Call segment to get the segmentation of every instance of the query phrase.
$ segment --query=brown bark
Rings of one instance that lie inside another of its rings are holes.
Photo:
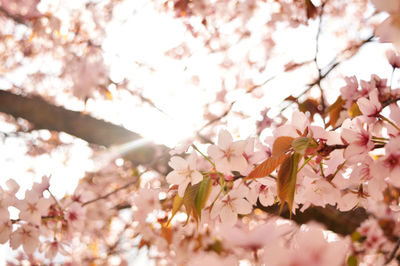
[[[26,96],[18,95],[8,91],[0,90],[0,112],[8,114],[28,120],[32,125],[34,129],[46,129],[60,132],[64,132],[84,140],[91,144],[95,144],[107,147],[122,144],[141,139],[142,137],[138,134],[128,130],[121,126],[118,126],[103,120],[97,119],[89,115],[74,111],[68,110],[62,107],[56,106],[51,104],[39,97],[33,96]],[[135,164],[147,164],[152,163],[156,154],[156,149],[164,150],[168,149],[164,146],[148,144],[144,146],[130,151],[126,156],[129,159]]]
[[[296,214],[292,215],[291,219],[299,225],[304,224],[308,222],[315,221],[321,223],[328,229],[339,234],[344,235],[348,235],[353,233],[362,222],[368,218],[368,214],[364,208],[357,208],[351,211],[345,212],[341,212],[334,207],[328,205],[324,208],[315,206],[307,209],[303,212],[297,211]],[[280,206],[276,204],[269,207],[265,207],[258,203],[256,207],[268,213],[278,215]],[[289,219],[290,215],[286,205],[280,216]]]

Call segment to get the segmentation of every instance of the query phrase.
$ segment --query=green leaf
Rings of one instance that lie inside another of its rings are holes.
[[[350,266],[357,266],[358,264],[357,258],[353,255],[351,255],[347,260],[347,265]]]
[[[222,244],[220,240],[214,240],[216,241],[212,244],[208,246],[207,250],[211,250],[217,253],[218,254],[220,254],[221,253],[223,249]]]
[[[199,217],[201,218],[201,211],[204,207],[208,199],[211,192],[212,185],[212,181],[210,177],[208,177],[201,181],[199,187],[195,200],[195,208]]]
[[[176,195],[173,200],[172,209],[172,215],[170,219],[168,220],[167,225],[169,225],[169,224],[173,218],[176,214],[183,204],[183,198],[179,197],[179,195]]]
[[[282,210],[285,202],[287,202],[290,210],[290,214],[291,216],[294,199],[295,190],[296,186],[297,172],[298,166],[301,156],[299,153],[295,153],[288,157],[282,162],[279,170],[277,180],[278,192],[278,196],[281,202],[280,213]]]
[[[312,138],[306,137],[301,137],[294,139],[291,144],[295,151],[296,152],[302,154],[300,155],[304,155],[309,148],[317,148],[318,146],[317,142]]]
[[[354,243],[355,242],[359,241],[362,237],[361,233],[357,232],[359,231],[354,231],[351,235],[351,239]]]
[[[200,183],[197,184],[193,185],[189,184],[187,188],[186,189],[183,199],[183,204],[185,207],[187,215],[187,220],[185,224],[186,225],[189,220],[191,214],[196,221],[197,224],[198,222],[198,214],[195,207],[195,199],[200,186]]]

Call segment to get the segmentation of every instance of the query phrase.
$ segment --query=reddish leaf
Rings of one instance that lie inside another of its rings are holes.
[[[297,98],[291,95],[287,97],[283,100],[288,101],[296,102],[299,100]]]
[[[341,97],[340,95],[335,102],[331,105],[328,107],[327,111],[329,114],[329,121],[326,125],[326,127],[330,126],[335,127],[336,124],[340,116],[340,112],[341,112],[343,108],[344,102]]]
[[[313,19],[317,16],[318,12],[318,10],[311,1],[312,0],[305,0],[306,7],[306,11],[307,17],[308,19],[312,18]]]
[[[313,120],[314,115],[321,112],[320,111],[318,108],[319,104],[319,103],[317,100],[308,98],[310,99],[307,99],[303,102],[298,104],[299,108],[300,111],[304,113],[309,112],[311,116],[311,120]]]
[[[173,235],[173,231],[171,227],[171,226],[168,225],[164,223],[160,225],[162,226],[161,229],[161,236],[166,240],[168,244],[171,244]]]
[[[259,165],[245,178],[246,180],[251,179],[259,178],[267,176],[273,172],[289,155],[284,153],[277,157],[271,157],[269,158]]]
[[[272,157],[278,157],[287,152],[292,147],[291,145],[294,139],[293,137],[283,136],[282,137],[278,137],[274,142],[272,152]]]

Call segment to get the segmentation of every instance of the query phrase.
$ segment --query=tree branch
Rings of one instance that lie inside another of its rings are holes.
[[[140,135],[124,128],[79,112],[68,110],[62,107],[56,106],[51,104],[39,97],[35,96],[26,96],[18,95],[8,91],[0,90],[0,112],[6,113],[15,117],[20,117],[29,121],[35,129],[46,129],[60,132],[64,132],[84,140],[90,143],[107,147],[114,145],[118,145],[142,139]],[[152,162],[156,156],[156,150],[166,151],[167,147],[160,145],[150,144],[147,144],[130,151],[125,157],[130,160],[135,164],[147,164]]]

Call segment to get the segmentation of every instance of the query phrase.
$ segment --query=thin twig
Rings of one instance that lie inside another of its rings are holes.
[[[386,265],[392,261],[396,254],[400,246],[400,239],[398,239],[394,248],[390,254],[390,255],[385,262],[385,266]]]
[[[137,175],[135,179],[132,181],[123,186],[116,189],[104,195],[82,203],[82,207],[97,201],[108,198],[109,196],[129,187],[136,184],[139,179],[141,175],[140,173],[139,175]]]

